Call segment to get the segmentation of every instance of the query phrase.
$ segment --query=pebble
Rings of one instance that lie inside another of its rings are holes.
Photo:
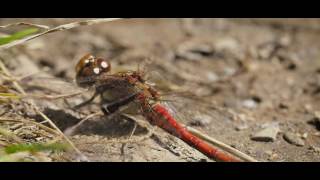
[[[233,76],[237,71],[237,70],[233,68],[228,67],[224,69],[224,75],[227,76]]]
[[[279,155],[270,150],[266,150],[268,151],[265,151],[265,153],[268,157],[268,160],[273,161],[279,157]]]
[[[258,132],[253,135],[252,135],[251,139],[257,141],[261,141],[268,142],[272,141],[272,142],[276,140],[276,137],[280,130],[279,126],[278,124],[274,124],[274,125],[269,126]]]
[[[261,128],[265,128],[273,126],[277,126],[278,127],[279,126],[279,122],[267,122],[260,125]]]
[[[302,136],[303,139],[307,139],[308,135],[308,133],[304,133]]]
[[[35,138],[37,142],[39,142],[45,140],[45,138],[43,137],[38,137],[36,138]]]
[[[244,114],[238,114],[238,118],[242,121],[246,121],[247,120],[247,116]]]
[[[222,38],[224,39],[217,40],[214,45],[216,50],[218,51],[227,50],[234,51],[238,49],[239,47],[239,43],[233,38]]]
[[[320,132],[315,132],[317,133],[313,133],[314,136],[320,136]]]
[[[194,116],[192,121],[188,124],[192,126],[197,126],[204,127],[209,125],[212,119],[212,117],[207,115],[201,115],[199,114]]]
[[[254,100],[250,99],[246,99],[248,100],[244,100],[242,103],[243,106],[250,109],[253,109],[257,107],[257,104]]]
[[[304,146],[305,144],[303,140],[295,134],[290,132],[286,132],[283,136],[283,137],[288,143],[298,146]]]
[[[315,111],[314,114],[315,118],[319,120],[320,118],[320,111]]]
[[[179,45],[176,51],[176,55],[187,60],[191,60],[196,61],[202,59],[205,54],[208,55],[213,53],[213,48],[209,44],[202,42],[198,42],[188,41],[190,42],[181,43],[183,44]]]
[[[312,111],[313,109],[312,105],[310,104],[305,104],[304,107],[305,111],[308,112]]]
[[[280,36],[279,43],[280,45],[285,47],[289,46],[292,42],[292,40],[290,36],[291,35],[285,35],[281,37]]]
[[[314,117],[315,115],[314,122],[317,127],[320,127],[320,111],[316,111],[315,113],[314,111]]]
[[[275,48],[275,45],[270,43],[268,44],[263,44],[263,47],[261,47],[258,49],[258,53],[259,57],[263,59],[267,59],[270,58],[271,55]]]
[[[207,75],[207,79],[211,82],[215,82],[219,80],[219,78],[217,74],[213,72],[208,72]]]
[[[320,148],[312,145],[308,148],[310,149],[316,153],[319,153],[320,155]]]
[[[238,114],[237,117],[239,120],[244,122],[249,121],[254,121],[255,119],[253,117],[245,115],[246,114]]]
[[[268,154],[266,155],[270,156],[274,153],[272,151],[268,150],[264,152],[266,153],[264,154]]]
[[[244,130],[249,128],[250,127],[246,124],[242,124],[237,126],[234,128],[238,131]]]

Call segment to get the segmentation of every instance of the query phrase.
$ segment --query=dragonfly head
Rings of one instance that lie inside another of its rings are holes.
[[[91,54],[87,54],[81,58],[77,64],[75,69],[76,71],[76,80],[77,84],[81,87],[85,87],[92,86],[97,80],[100,76],[101,75],[110,72],[111,66],[109,62],[102,58],[97,58]]]

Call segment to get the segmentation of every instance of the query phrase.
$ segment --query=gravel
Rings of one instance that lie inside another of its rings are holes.
[[[305,144],[303,140],[295,134],[290,132],[286,132],[283,136],[283,137],[288,143],[298,146],[304,146]]]
[[[242,124],[237,126],[234,128],[238,131],[244,130],[249,128],[250,127],[246,124]]]
[[[280,130],[279,125],[277,124],[273,124],[265,128],[260,131],[259,131],[253,135],[252,135],[251,139],[257,141],[269,142],[272,141],[272,142],[276,140],[276,137]]]

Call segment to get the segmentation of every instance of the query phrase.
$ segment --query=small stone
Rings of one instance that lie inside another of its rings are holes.
[[[228,67],[224,69],[224,72],[225,76],[233,76],[236,72],[237,70],[233,68]]]
[[[318,111],[314,112],[314,114],[315,118],[314,116],[314,122],[315,126],[319,129],[320,125],[320,112]]]
[[[307,112],[313,111],[312,110],[313,108],[311,104],[306,104],[305,103],[304,108],[306,111]]]
[[[223,39],[217,40],[214,45],[216,50],[219,51],[227,50],[234,51],[239,48],[239,44],[235,39],[231,38],[225,38]]]
[[[280,156],[278,154],[274,153],[273,153],[270,158],[272,160],[276,159]]]
[[[246,121],[247,120],[247,116],[244,114],[239,114],[238,117],[241,121]]]
[[[265,151],[265,153],[268,157],[269,158],[267,159],[272,161],[278,158],[279,155],[270,150],[266,150],[268,151]]]
[[[317,132],[312,135],[316,136],[320,136],[320,132]]]
[[[241,124],[243,125],[239,125],[234,128],[238,131],[244,130],[249,128],[250,127],[246,124]]]
[[[308,133],[304,133],[302,136],[303,139],[307,139],[308,135]]]
[[[197,114],[199,115],[194,116],[193,120],[188,124],[192,126],[197,126],[204,127],[209,125],[212,119],[211,119],[212,117],[207,115],[203,115]]]
[[[45,140],[45,138],[43,137],[38,137],[36,138],[35,138],[37,142],[39,142]]]
[[[280,109],[288,109],[288,105],[284,104],[285,103],[280,103],[279,106]]]
[[[267,59],[270,58],[275,48],[274,44],[270,43],[268,44],[264,44],[258,49],[258,53],[259,57],[263,59]]]
[[[208,72],[207,75],[207,79],[211,82],[215,82],[219,80],[219,78],[217,74],[213,72]]]
[[[286,132],[283,137],[288,143],[298,146],[303,146],[305,145],[303,140],[295,134],[290,132]]]
[[[187,60],[191,60],[196,61],[201,59],[205,56],[211,55],[213,52],[213,47],[209,44],[205,42],[201,42],[189,41],[187,42],[185,42],[178,46],[178,47],[176,51],[176,56]]]
[[[277,125],[279,124],[274,124],[276,125],[272,125],[268,127],[267,127],[253,135],[251,138],[252,140],[259,141],[269,142],[272,141],[272,142],[276,140],[276,137],[278,133],[280,130],[279,126]]]
[[[265,128],[273,126],[279,126],[279,122],[266,122],[268,123],[264,123],[260,125],[261,128]]]
[[[320,153],[320,148],[312,145],[308,148],[310,149],[314,152],[316,153]]]
[[[291,37],[289,36],[291,35],[285,35],[281,37],[280,36],[279,43],[280,45],[284,47],[286,47],[290,45],[292,41]]]
[[[247,108],[252,109],[256,108],[257,104],[254,100],[250,99],[246,99],[248,100],[244,100],[242,103],[243,106]]]
[[[272,151],[268,150],[264,152],[266,153],[264,154],[268,154],[266,155],[270,156],[274,153]]]
[[[315,118],[320,119],[320,111],[315,111],[314,114]]]

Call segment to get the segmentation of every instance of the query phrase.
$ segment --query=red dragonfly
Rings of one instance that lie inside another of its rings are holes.
[[[181,124],[179,122],[172,114],[170,109],[161,104],[160,94],[152,85],[148,84],[144,78],[144,71],[133,71],[119,72],[112,74],[110,72],[111,68],[111,64],[103,58],[97,58],[90,54],[88,54],[82,57],[76,66],[76,81],[79,86],[84,88],[93,87],[95,88],[95,93],[93,97],[77,106],[80,107],[90,103],[95,97],[100,96],[101,98],[101,108],[105,115],[109,116],[117,112],[122,108],[133,102],[135,104],[136,111],[139,111],[146,119],[150,123],[161,128],[167,132],[179,138],[207,156],[217,161],[230,162],[237,162],[241,160],[213,146],[196,136]]]

